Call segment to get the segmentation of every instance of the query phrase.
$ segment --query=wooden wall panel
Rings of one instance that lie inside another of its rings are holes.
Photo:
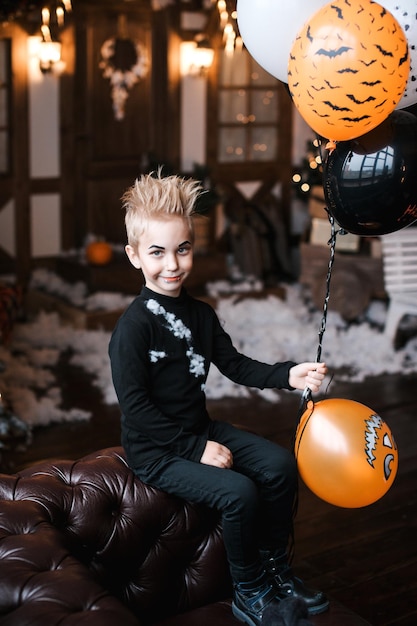
[[[28,115],[29,107],[27,85],[27,40],[26,33],[17,25],[11,25],[12,47],[12,126],[12,170],[14,189],[16,235],[16,268],[17,280],[22,286],[26,286],[29,280],[31,259],[30,195],[29,162],[29,138]]]

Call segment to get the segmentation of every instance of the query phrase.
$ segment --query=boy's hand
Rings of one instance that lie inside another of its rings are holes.
[[[208,440],[202,456],[200,460],[200,463],[209,465],[221,468],[231,468],[233,464],[233,457],[231,451],[225,446],[217,442]]]
[[[325,363],[321,363],[305,362],[292,367],[289,371],[289,384],[296,389],[303,390],[307,387],[313,392],[318,392],[328,370]]]

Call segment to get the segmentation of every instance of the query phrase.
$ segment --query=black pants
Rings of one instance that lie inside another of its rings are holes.
[[[250,580],[259,570],[259,549],[285,551],[292,528],[294,498],[297,487],[297,472],[295,459],[289,451],[259,436],[239,429],[228,423],[212,421],[209,427],[208,438],[228,447],[232,451],[234,464],[232,469],[223,469],[187,460],[170,454],[151,469],[139,469],[135,472],[145,482],[191,502],[204,504],[221,511],[224,542],[232,576],[235,581]]]

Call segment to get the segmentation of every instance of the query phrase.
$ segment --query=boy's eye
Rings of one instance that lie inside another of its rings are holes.
[[[162,251],[160,250],[153,250],[151,253],[152,256],[160,257],[158,256],[162,255]]]

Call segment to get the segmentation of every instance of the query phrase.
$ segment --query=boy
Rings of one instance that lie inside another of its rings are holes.
[[[130,467],[141,480],[184,499],[218,509],[222,515],[223,535],[234,588],[232,609],[235,616],[250,626],[259,626],[265,607],[289,596],[305,601],[311,614],[327,610],[328,602],[324,594],[306,588],[289,567],[286,554],[288,540],[292,530],[292,513],[297,484],[296,464],[292,454],[274,443],[225,423],[211,420],[207,412],[204,388],[211,361],[225,375],[237,383],[260,388],[309,389],[317,393],[327,371],[325,363],[278,363],[270,365],[253,360],[237,352],[210,305],[190,297],[183,285],[193,266],[193,238],[192,217],[201,188],[197,181],[173,176],[164,177],[159,173],[141,176],[123,196],[128,243],[125,251],[133,267],[142,270],[145,282],[140,294],[121,316],[112,335],[109,348],[113,380],[122,412],[122,442]]]

